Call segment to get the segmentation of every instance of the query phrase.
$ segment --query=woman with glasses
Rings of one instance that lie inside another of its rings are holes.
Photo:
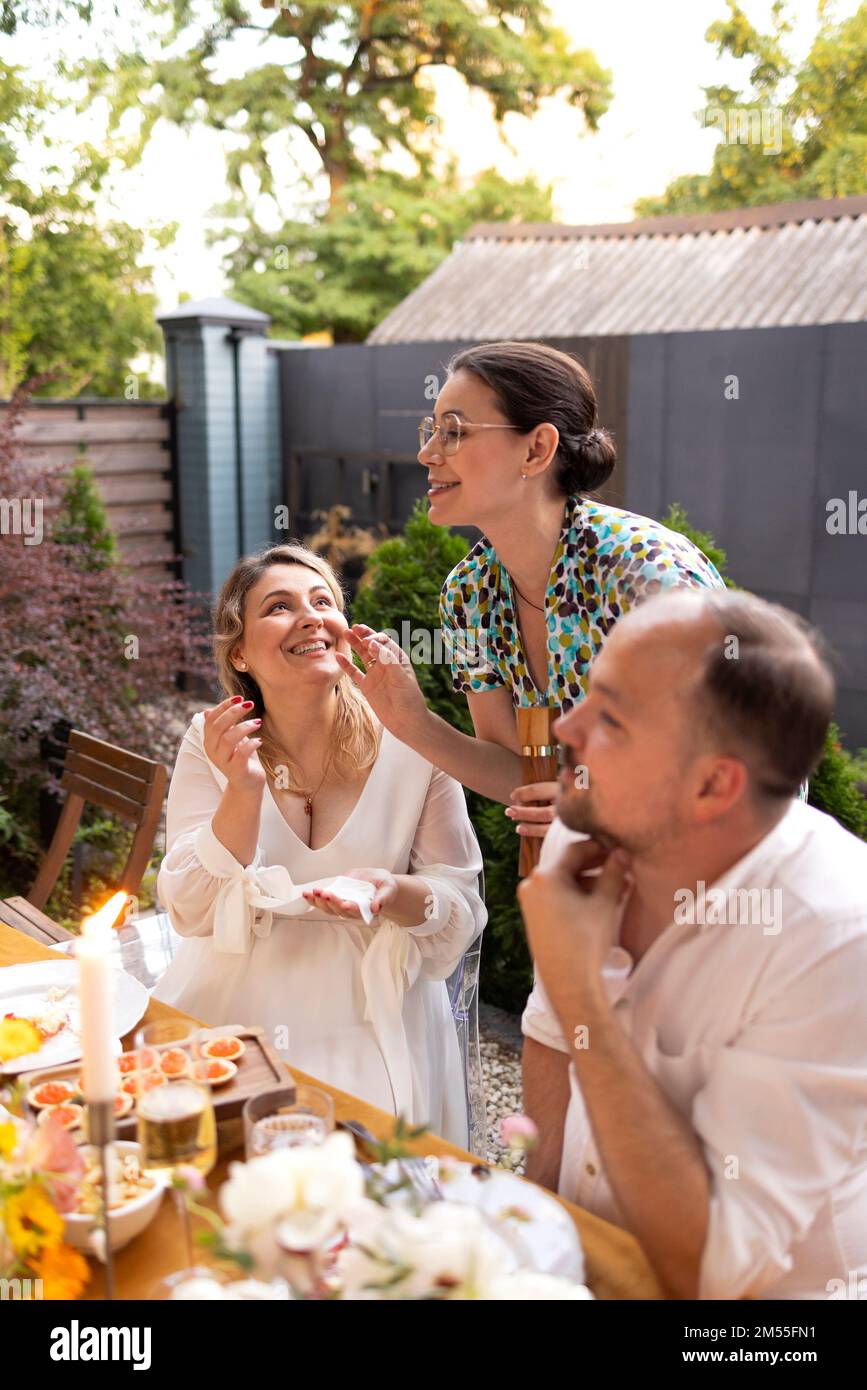
[[[563,712],[585,697],[588,667],[617,619],[644,596],[666,587],[723,587],[719,572],[693,543],[651,519],[593,500],[592,494],[610,478],[616,457],[611,435],[598,425],[597,402],[590,377],[578,360],[545,344],[501,341],[467,349],[453,357],[433,415],[420,423],[418,460],[429,472],[430,521],[437,525],[477,527],[483,536],[445,580],[439,614],[448,646],[455,691],[466,695],[476,737],[462,733],[428,709],[407,656],[390,638],[361,624],[350,629],[346,639],[366,663],[364,676],[345,658],[338,658],[385,726],[398,738],[472,790],[505,804],[520,836],[543,837],[553,818],[558,784],[554,781],[523,785],[515,708],[550,705]],[[617,738],[616,710],[605,714]]]

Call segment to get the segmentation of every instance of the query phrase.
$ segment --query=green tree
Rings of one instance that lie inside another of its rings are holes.
[[[150,268],[141,265],[147,233],[119,221],[99,218],[97,204],[117,154],[113,148],[59,146],[50,128],[63,109],[63,97],[48,91],[44,84],[28,82],[20,68],[0,62],[0,343],[0,397],[10,397],[21,381],[44,376],[37,394],[60,396],[90,395],[123,396],[131,359],[143,351],[158,352],[162,342],[154,318],[156,302],[150,287]],[[150,229],[158,245],[166,245],[175,231],[174,227]],[[160,387],[137,383],[139,395],[163,394]]]
[[[509,220],[550,221],[553,215],[550,190],[539,186],[532,177],[512,184],[492,169],[482,173],[468,189],[460,187],[453,167],[436,185],[423,176],[411,178],[387,172],[346,185],[338,212],[309,221],[293,220],[275,233],[261,232],[251,217],[247,229],[228,261],[232,293],[242,301],[272,315],[271,333],[284,337],[296,337],[327,328],[336,342],[360,340],[447,256],[453,244],[476,222]]]
[[[829,4],[817,5],[818,30],[806,59],[798,66],[785,49],[790,27],[782,0],[773,5],[771,33],[762,33],[753,26],[737,0],[728,0],[728,16],[712,24],[705,35],[718,52],[750,63],[747,86],[742,91],[726,86],[705,87],[706,106],[697,114],[701,124],[720,128],[722,138],[715,150],[710,173],[679,176],[658,196],[639,199],[634,206],[637,217],[703,212],[808,198],[828,198],[863,194],[867,189],[867,6],[863,5],[850,17],[835,23]]]
[[[143,23],[134,51],[100,56],[75,69],[89,77],[91,95],[106,95],[114,123],[132,106],[141,114],[140,140],[145,142],[160,116],[187,127],[201,120],[228,134],[232,146],[227,164],[230,184],[240,188],[242,171],[249,168],[263,192],[275,192],[275,162],[285,157],[295,133],[304,137],[329,185],[329,204],[335,208],[346,185],[381,167],[386,156],[404,151],[423,173],[432,169],[435,93],[424,74],[439,64],[459,72],[471,88],[488,93],[498,123],[509,113],[533,114],[543,99],[558,94],[583,110],[589,128],[595,129],[610,100],[610,75],[588,50],[572,51],[566,33],[552,25],[545,0],[482,0],[471,5],[453,0],[351,0],[347,4],[320,0],[266,0],[254,6],[239,0],[214,0],[207,8],[192,0],[146,0],[141,9],[155,20],[149,33]],[[259,33],[263,62],[232,64],[233,42]],[[262,8],[275,10],[268,24],[256,22]]]

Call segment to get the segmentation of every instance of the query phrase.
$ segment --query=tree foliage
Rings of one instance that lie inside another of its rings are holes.
[[[492,169],[482,173],[469,188],[460,187],[453,169],[442,180],[385,173],[347,184],[338,212],[331,216],[289,221],[276,233],[263,233],[251,218],[237,248],[228,259],[231,291],[241,301],[272,315],[272,334],[295,338],[327,328],[335,341],[359,341],[446,257],[454,244],[477,221],[552,220],[551,193],[530,178],[512,184]]]
[[[759,32],[736,0],[728,0],[728,16],[712,24],[705,35],[720,56],[728,55],[749,64],[747,84],[741,91],[724,85],[705,87],[706,106],[697,114],[701,124],[722,127],[710,173],[678,176],[660,196],[638,199],[634,208],[638,217],[702,212],[804,199],[859,195],[867,191],[867,4],[839,23],[834,21],[829,5],[818,5],[819,27],[807,56],[800,65],[788,54],[786,41],[791,29],[782,0],[773,5],[771,32]]]
[[[122,397],[131,359],[143,351],[159,352],[162,340],[154,319],[156,301],[150,287],[150,268],[142,264],[146,233],[118,220],[101,218],[96,206],[111,168],[114,151],[88,145],[58,148],[46,127],[62,109],[62,100],[41,83],[29,82],[20,68],[0,63],[0,362],[0,397],[11,397],[22,382],[40,377],[39,394],[64,397],[82,394]],[[175,229],[155,229],[157,243],[165,246]],[[158,389],[139,384],[139,395],[151,395]]]
[[[264,192],[275,192],[274,159],[286,153],[290,133],[302,136],[328,180],[332,206],[347,183],[364,177],[390,155],[407,152],[423,172],[431,168],[435,96],[425,71],[441,64],[459,72],[471,88],[487,93],[497,122],[510,113],[532,114],[544,98],[559,94],[581,109],[594,130],[610,99],[610,75],[587,50],[572,51],[565,33],[552,25],[545,0],[488,0],[470,5],[457,0],[351,0],[347,4],[320,0],[264,0],[261,5],[235,0],[146,0],[143,8],[154,20],[132,51],[91,60],[82,67],[92,90],[108,97],[115,122],[132,106],[141,111],[141,140],[146,140],[160,116],[187,127],[201,120],[230,134],[234,146],[229,162],[229,181],[240,188],[242,171],[248,167]],[[239,73],[227,58],[234,42],[257,33],[262,62],[245,62]]]

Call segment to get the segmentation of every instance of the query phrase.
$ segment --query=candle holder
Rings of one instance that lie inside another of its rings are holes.
[[[103,1236],[106,1299],[114,1300],[114,1273],[108,1209],[110,1183],[109,1168],[110,1148],[115,1136],[114,1100],[87,1103],[88,1141],[99,1150],[101,1175],[100,1219]]]

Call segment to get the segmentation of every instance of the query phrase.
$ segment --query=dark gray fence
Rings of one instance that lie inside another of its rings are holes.
[[[838,720],[850,746],[867,746],[867,534],[830,534],[827,528],[831,498],[847,499],[852,490],[867,499],[864,386],[867,357],[867,323],[706,333],[636,336],[631,340],[629,434],[631,443],[628,506],[635,511],[660,517],[672,501],[681,502],[694,524],[710,531],[727,552],[729,574],[738,584],[804,615],[822,631],[836,655],[839,685]]]

